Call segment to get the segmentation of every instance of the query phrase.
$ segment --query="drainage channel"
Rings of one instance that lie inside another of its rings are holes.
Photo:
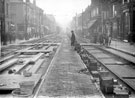
[[[48,68],[49,64],[51,61],[60,44],[58,43],[47,43],[45,44],[37,43],[34,46],[19,50],[15,51],[15,55],[16,53],[17,55],[4,60],[4,58],[2,62],[1,61],[0,72],[0,97],[4,98],[5,96],[6,98],[9,97],[13,98],[16,97],[26,97],[30,96],[31,97],[34,91],[40,83],[42,79],[42,77],[45,73]]]
[[[127,61],[121,57],[115,55],[103,49],[97,48],[97,46],[91,45],[82,45],[81,53],[80,51],[79,54],[85,64],[92,75],[93,77],[93,82],[97,83],[102,92],[105,94],[106,98],[134,98],[135,84],[135,69],[132,68],[132,66],[134,66],[131,62]],[[131,97],[132,96],[134,97]]]

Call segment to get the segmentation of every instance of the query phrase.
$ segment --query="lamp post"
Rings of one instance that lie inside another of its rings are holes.
[[[83,9],[82,11],[82,32],[84,38],[83,27]]]

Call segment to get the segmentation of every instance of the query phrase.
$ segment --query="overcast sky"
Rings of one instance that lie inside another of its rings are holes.
[[[56,20],[57,21],[62,24],[63,24],[63,25],[68,23],[72,18],[72,17],[76,15],[76,13],[81,13],[83,8],[83,10],[89,5],[90,5],[91,0],[36,0],[37,5],[44,10],[44,13],[51,14],[53,14],[55,16]]]

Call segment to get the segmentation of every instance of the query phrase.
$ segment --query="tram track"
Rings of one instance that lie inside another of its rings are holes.
[[[47,53],[51,52],[52,50],[53,52],[53,48],[50,48],[49,47],[53,47],[54,46],[52,46],[48,45],[50,46],[46,46],[44,47],[48,47],[48,48],[46,48],[50,50],[48,51],[42,50],[41,51],[38,47],[38,51],[34,51],[37,50],[37,48],[31,50],[30,48],[30,50],[28,49],[22,50],[24,51],[20,50],[22,51],[19,50],[17,54],[19,55],[13,56],[12,55],[9,59],[8,57],[8,60],[6,59],[1,62],[1,66],[0,67],[1,67],[0,71],[2,71],[3,73],[3,71],[11,68],[16,70],[16,73],[21,73],[19,72],[23,70],[22,69],[31,64],[32,63],[33,63],[37,62],[39,58]],[[15,67],[14,65],[18,66],[20,67]],[[21,63],[21,64],[18,63],[22,62]],[[43,52],[45,51],[45,53]]]
[[[126,85],[127,93],[131,92],[134,93],[135,89],[134,85],[135,73],[134,65],[135,63],[131,61],[134,61],[133,58],[135,59],[132,55],[132,58],[128,59],[131,55],[122,53],[119,54],[118,52],[115,53],[113,49],[112,51],[112,48],[107,48],[96,45],[90,45],[86,44],[88,45],[82,45],[84,53],[80,54],[81,57],[84,62],[89,70],[90,70],[91,74],[95,77],[96,76],[98,72],[99,77],[102,77],[101,74],[104,73],[106,77],[110,77],[114,79],[115,80],[119,81],[119,83],[117,83],[117,87],[121,86],[121,84],[123,89]],[[103,92],[105,91],[103,89],[100,83],[100,87]],[[114,92],[116,88],[112,87],[112,88]],[[102,70],[104,71],[104,70],[108,72],[102,72]],[[96,66],[97,67],[92,66],[92,64]],[[129,57],[126,56],[129,55]],[[116,51],[118,50],[114,50]],[[110,74],[112,75],[109,75]]]
[[[36,84],[35,89],[39,86],[41,81],[42,81],[43,76],[46,72],[47,68],[48,70],[49,65],[53,58],[55,53],[60,45],[60,41],[61,42],[59,38],[52,37],[50,38],[45,38],[30,42],[17,45],[23,47],[23,46],[26,48],[19,48],[14,51],[15,52],[11,51],[8,55],[1,59],[1,62],[0,62],[3,67],[1,66],[0,67],[2,67],[1,70],[0,77],[2,77],[3,79],[6,79],[2,81],[7,81],[8,78],[12,78],[10,77],[12,74],[13,78],[14,81],[14,77],[16,79],[20,79],[15,77],[18,77],[18,75],[23,76],[24,74],[24,77],[28,75],[28,77],[30,76],[33,81],[34,80],[35,82],[34,78],[32,79],[33,76],[34,77],[39,76],[36,78],[38,78]],[[6,91],[8,91],[8,83],[6,85],[4,82],[0,82],[1,85],[0,88],[1,91],[6,88]],[[9,91],[10,89],[11,91],[16,88],[12,87],[14,88],[10,87],[9,87]],[[2,94],[2,96],[3,98],[8,96],[7,95],[3,96]],[[11,64],[7,65],[9,64],[6,65],[7,61],[8,62]],[[50,39],[50,41],[46,41],[46,40]],[[25,81],[25,77],[24,80],[20,80],[23,81]],[[7,77],[7,80],[6,78],[3,78],[4,77]],[[8,95],[11,96],[12,96],[12,94]],[[11,46],[10,49],[12,50]],[[52,41],[55,40],[55,42]],[[8,49],[8,48],[9,47],[5,48]],[[19,80],[15,81],[18,82],[18,81]],[[36,92],[36,90],[33,91]],[[58,41],[56,40],[59,39]],[[0,96],[1,98],[1,93]],[[16,44],[15,46],[17,46]],[[12,63],[10,63],[11,61]],[[31,75],[32,73],[32,76]]]
[[[58,36],[60,35],[56,35],[53,34],[49,35],[48,35],[42,38],[35,39],[28,41],[19,43],[19,44],[8,45],[8,46],[1,47],[1,55],[0,59],[4,58],[10,55],[12,55],[18,50],[29,48],[30,46],[34,46],[38,44],[48,43],[46,44],[51,43],[60,43],[61,41],[61,37]]]
[[[86,44],[88,45],[81,45],[82,47],[82,49],[80,53],[79,53],[83,61],[94,78],[93,77],[93,82],[97,82],[98,86],[100,86],[101,91],[105,92],[104,88],[101,84],[100,82],[101,80],[104,81],[104,77],[106,77],[109,79],[113,79],[113,82],[116,81],[117,81],[117,83],[115,82],[115,86],[114,83],[113,86],[109,86],[109,94],[111,91],[112,90],[116,92],[121,90],[125,94],[129,95],[129,91],[130,92],[134,93],[135,89],[134,84],[135,75],[134,72],[135,72],[132,66],[134,66],[134,62],[130,61],[128,61],[127,57],[123,58],[121,54],[121,56],[116,55],[118,54],[111,51],[113,50],[110,51],[110,48],[106,48],[95,45],[90,45]],[[31,73],[33,74],[33,77],[37,75],[39,75],[38,81],[36,82],[36,86],[34,87],[34,91],[30,98],[37,98],[41,88],[46,78],[48,73],[52,66],[54,61],[57,56],[57,52],[58,52],[61,46],[61,44],[55,40],[58,38],[55,39],[53,36],[49,39],[51,40],[47,42],[48,39],[41,39],[43,40],[38,42],[36,41],[32,43],[25,43],[21,45],[28,46],[28,47],[24,49],[18,50],[13,53],[14,56],[9,58],[2,61],[1,64],[5,63],[13,59],[17,59],[17,60],[12,62],[14,63],[10,65],[13,65],[6,68],[0,73],[0,77],[2,78],[7,75],[8,76],[10,68],[13,71],[10,75],[16,75],[18,78],[18,75],[22,75],[21,76],[25,74],[28,75]],[[8,95],[4,95],[6,96],[2,96],[2,98],[3,98]],[[115,98],[113,97],[105,97],[108,98]],[[123,88],[119,90],[118,89],[118,88]],[[128,74],[124,73],[126,72],[128,72]],[[97,80],[97,76],[98,74],[98,78]],[[12,96],[12,94],[9,95]],[[115,70],[118,69],[120,70]],[[1,85],[0,88],[2,87]],[[54,44],[53,42],[54,40]],[[1,94],[0,96],[1,98]]]
[[[55,54],[48,67],[46,70],[47,71],[43,71],[45,72],[43,76],[42,75],[42,79],[34,94],[32,97],[33,98],[37,98],[41,88],[48,74],[48,73],[51,69],[55,60],[58,55],[58,53],[61,47],[61,45],[60,45]]]

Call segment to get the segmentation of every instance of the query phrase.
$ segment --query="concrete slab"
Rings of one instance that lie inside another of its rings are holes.
[[[19,59],[12,59],[8,61],[3,63],[3,64],[0,65],[0,71],[2,71],[16,63],[18,60]]]
[[[13,90],[19,88],[20,88],[19,83],[23,81],[34,81],[36,86],[37,82],[38,83],[41,77],[41,75],[39,74],[34,74],[30,77],[25,77],[21,75],[0,75],[0,90]]]

